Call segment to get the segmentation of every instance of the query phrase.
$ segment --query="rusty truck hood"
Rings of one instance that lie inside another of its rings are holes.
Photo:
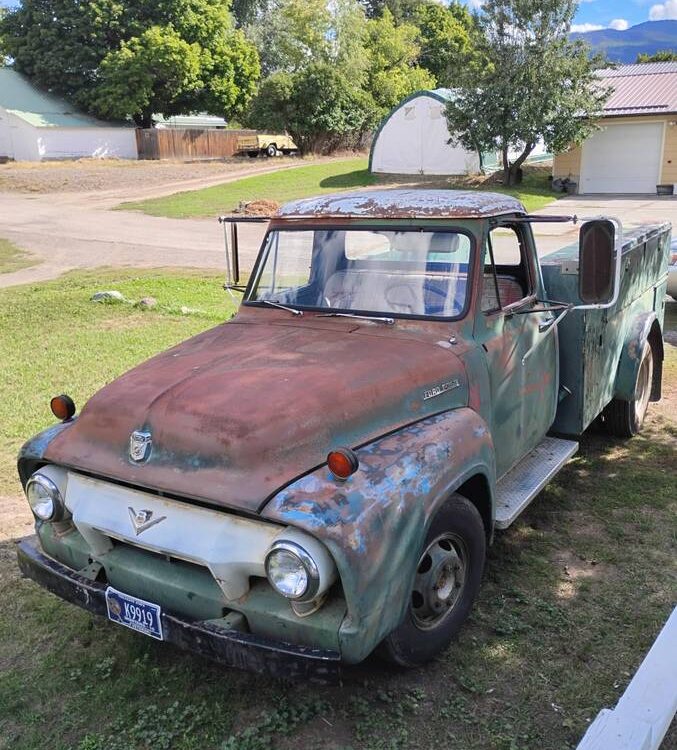
[[[153,358],[120,377],[93,396],[74,423],[51,442],[45,456],[48,460],[112,479],[254,513],[279,488],[322,463],[331,447],[358,445],[432,413],[467,403],[467,386],[463,362],[448,349],[427,342],[398,337],[363,335],[352,327],[324,330],[302,325],[297,326],[251,323],[223,324]],[[153,437],[150,457],[143,463],[133,463],[128,452],[133,431],[146,431]],[[450,389],[439,397],[424,399],[424,390],[451,381]]]

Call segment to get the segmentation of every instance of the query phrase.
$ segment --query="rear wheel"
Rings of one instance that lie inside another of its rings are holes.
[[[479,589],[486,556],[486,537],[483,523],[479,513],[472,503],[460,495],[453,495],[438,512],[430,526],[418,564],[407,612],[403,621],[382,643],[379,650],[383,657],[399,666],[412,667],[425,663],[446,648],[466,620]]]
[[[269,144],[266,149],[266,155],[269,157],[273,157],[277,155],[277,148],[275,144]]]
[[[640,432],[646,415],[652,389],[654,365],[652,348],[649,342],[645,342],[635,384],[634,396],[632,400],[626,401],[615,399],[607,406],[604,412],[604,423],[608,432],[617,437],[628,438],[632,437]]]

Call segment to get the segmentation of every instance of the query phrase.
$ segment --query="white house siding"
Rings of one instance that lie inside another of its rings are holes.
[[[467,174],[479,171],[479,159],[477,155],[460,147],[452,147],[448,142],[450,137],[444,112],[445,104],[435,97],[422,94],[404,102],[392,113],[376,135],[372,154],[371,171],[377,173],[443,175]]]
[[[37,149],[40,159],[57,159],[89,157],[94,158],[114,158],[137,159],[136,137],[134,128],[101,128],[32,128],[37,145]]]
[[[0,141],[4,142],[7,153],[3,154],[17,161],[36,161],[40,159],[36,138],[34,134],[35,129],[20,118],[0,108]]]
[[[0,157],[6,156],[17,161],[37,161],[45,159],[96,158],[114,158],[137,159],[137,152],[135,130],[131,128],[97,127],[74,127],[70,128],[48,127],[35,127],[8,111],[0,108]]]

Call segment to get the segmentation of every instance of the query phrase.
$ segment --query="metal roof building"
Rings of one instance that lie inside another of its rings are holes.
[[[38,89],[27,78],[10,68],[0,67],[0,158],[32,161],[89,157],[137,158],[135,128],[117,124],[100,121],[78,111],[65,100]]]
[[[600,83],[612,91],[600,115],[599,128],[581,147],[574,147],[554,158],[554,177],[569,178],[578,184],[578,192],[586,194],[655,194],[659,186],[674,186],[677,182],[677,62],[627,65],[599,72]]]

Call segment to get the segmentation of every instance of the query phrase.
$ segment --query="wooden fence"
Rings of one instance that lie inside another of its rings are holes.
[[[139,160],[175,159],[180,160],[204,160],[225,158],[233,156],[237,151],[237,144],[240,136],[257,132],[250,130],[190,129],[167,128],[163,129],[153,128],[149,129],[136,129],[136,135],[138,155]]]

